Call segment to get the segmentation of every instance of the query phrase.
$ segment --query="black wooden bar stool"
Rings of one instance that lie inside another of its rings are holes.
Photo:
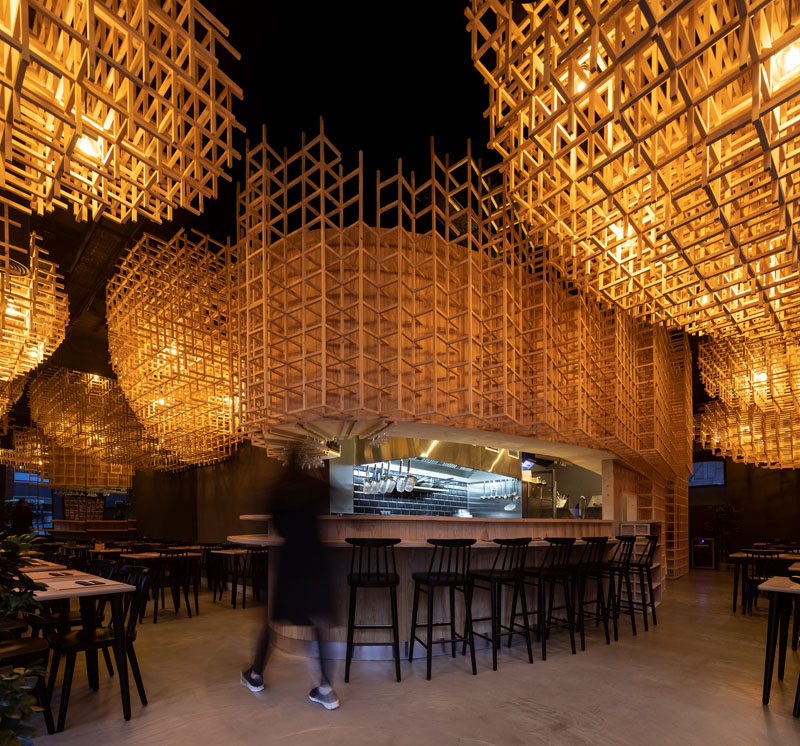
[[[489,641],[492,646],[492,662],[493,670],[497,671],[497,654],[503,637],[511,638],[515,634],[523,636],[526,640],[529,662],[533,664],[533,659],[527,604],[525,597],[523,577],[519,571],[524,566],[527,549],[532,538],[497,539],[492,540],[498,546],[491,569],[469,570],[467,596],[470,607],[469,612],[473,623],[491,621],[491,635],[473,631],[473,635]],[[510,587],[521,600],[523,624],[514,624],[513,618],[508,626],[502,624],[502,592],[504,587]],[[472,617],[471,605],[475,589],[488,591],[490,595],[490,616],[477,618]],[[466,650],[466,642],[462,647],[462,655]]]
[[[652,615],[653,624],[657,625],[653,582],[652,577],[652,567],[659,537],[655,535],[646,535],[641,550],[632,560],[630,564],[631,570],[638,573],[640,596],[638,601],[634,598],[634,607],[643,614],[644,629],[648,632],[648,606]]]
[[[537,613],[537,640],[541,642],[542,660],[546,660],[546,643],[551,628],[555,626],[568,628],[572,653],[575,654],[573,598],[570,569],[571,552],[575,542],[575,537],[546,537],[547,547],[541,565],[534,567],[524,567],[519,570],[524,580],[520,596],[524,602],[525,585],[529,585],[536,589],[538,600],[536,612],[528,612],[523,608],[526,626],[528,622],[527,614]],[[565,617],[561,619],[553,617],[556,586],[561,586],[564,600]],[[518,595],[515,590],[511,614],[511,623],[512,629],[516,624],[516,607]]]
[[[609,609],[609,615],[613,622],[614,636],[616,642],[618,638],[618,622],[620,615],[623,610],[629,614],[631,621],[633,635],[637,635],[634,605],[626,602],[622,597],[622,586],[624,581],[627,601],[633,600],[631,577],[631,562],[637,536],[628,535],[616,536],[617,542],[611,561],[603,564],[604,572],[609,582],[609,592],[607,602]]]
[[[345,538],[346,542],[352,545],[350,571],[347,578],[350,589],[345,672],[344,683],[349,682],[350,668],[354,646],[384,646],[386,642],[354,642],[354,630],[364,630],[391,629],[393,634],[392,642],[396,671],[397,682],[401,681],[397,603],[397,588],[399,584],[399,577],[396,571],[394,546],[400,543],[402,539],[370,538]],[[390,593],[392,622],[388,624],[355,624],[357,592],[358,588],[387,588]]]
[[[477,674],[471,613],[470,585],[468,578],[470,567],[470,547],[475,543],[475,539],[427,539],[434,548],[427,572],[413,573],[414,589],[412,619],[409,648],[409,661],[412,661],[415,641],[425,646],[427,655],[427,679],[431,680],[432,648],[434,642],[450,644],[452,657],[456,657],[456,643],[460,642],[469,646],[470,650],[473,675]],[[435,622],[433,612],[434,596],[436,587],[449,590],[450,619],[446,621]],[[416,637],[419,596],[421,592],[427,594],[427,634],[425,642]],[[466,613],[464,635],[456,633],[455,600],[456,590],[464,594]],[[433,627],[450,626],[450,637],[434,641],[432,637]]]
[[[585,651],[585,627],[586,621],[595,621],[595,627],[602,621],[604,628],[606,644],[610,644],[610,639],[608,623],[609,615],[604,593],[604,575],[603,564],[608,544],[608,537],[593,537],[582,537],[584,543],[577,564],[573,566],[574,585],[577,596],[577,624],[580,635],[580,649]],[[595,581],[595,597],[586,602],[586,589],[591,581]],[[586,604],[594,605],[594,611],[586,611]]]

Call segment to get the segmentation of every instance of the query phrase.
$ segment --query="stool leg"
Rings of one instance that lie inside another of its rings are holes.
[[[549,634],[550,627],[552,623],[552,613],[554,604],[555,592],[555,581],[551,580],[550,584],[548,600],[548,610],[546,620],[545,632],[548,636]]]
[[[465,587],[465,636],[465,646],[468,642],[470,648],[472,671],[473,675],[477,675],[475,648],[471,608],[472,602],[472,588],[470,584],[466,582]],[[798,685],[800,688],[800,681]]]
[[[611,573],[608,587],[609,591],[607,606],[608,613],[611,617],[613,621],[614,641],[618,641],[618,617],[616,605],[617,601],[615,596],[614,575],[615,574]]]
[[[571,591],[568,580],[563,580],[562,584],[564,591],[565,609],[567,617],[567,622],[572,655],[576,654],[575,638],[574,633],[574,616]]]
[[[596,583],[597,587],[596,591],[598,598],[598,612],[602,617],[606,643],[610,645],[610,638],[608,624],[608,611],[605,601],[602,575],[598,575],[596,578]]]
[[[656,608],[654,596],[654,592],[651,568],[648,566],[646,569],[647,580],[649,596],[653,625],[657,626]]]
[[[530,632],[530,626],[528,622],[528,618],[527,602],[524,583],[523,581],[518,581],[519,585],[518,593],[520,598],[523,618],[523,627],[526,643],[529,663],[533,664],[532,644]],[[517,586],[515,583],[515,593],[517,593]],[[509,635],[510,640],[513,635]]]
[[[34,689],[39,705],[42,709],[48,734],[55,734],[55,726],[53,718],[50,700],[43,676],[37,676],[36,683]]]
[[[537,610],[538,622],[538,627],[537,634],[540,638],[541,642],[541,651],[542,661],[546,661],[546,631],[545,627],[546,611],[544,582],[542,577],[539,577],[538,584],[538,606]]]
[[[409,645],[409,652],[408,659],[410,663],[413,659],[413,651],[414,649],[417,626],[418,604],[419,600],[420,586],[419,581],[415,580],[412,613],[412,618],[411,631]]]
[[[495,581],[490,581],[490,604],[492,647],[492,661],[493,671],[497,671],[497,642],[498,638],[497,631],[497,590]]]
[[[393,652],[395,661],[396,675],[397,682],[401,682],[400,659],[399,634],[397,604],[396,587],[391,586],[390,589],[393,635]]]
[[[580,635],[580,649],[585,652],[585,613],[584,609],[585,599],[585,583],[583,578],[579,571],[576,578],[578,603],[578,623]]]
[[[642,608],[644,627],[645,631],[649,631],[648,622],[648,595],[645,580],[644,568],[639,568],[638,572],[639,576]]]
[[[517,614],[516,609],[518,600],[519,592],[517,585],[515,583],[512,600],[511,611],[509,626],[511,632],[513,632],[516,626],[516,616]],[[507,647],[511,648],[513,635],[509,633]]]
[[[637,635],[635,615],[635,610],[631,586],[630,573],[628,569],[625,573],[626,594],[627,592],[629,612],[631,618],[632,630],[633,636]]]
[[[427,620],[426,624],[427,628],[426,663],[426,679],[431,680],[432,652],[433,611],[434,592],[435,586],[428,584],[427,592],[428,596],[427,605]]]
[[[793,710],[793,716],[796,718],[800,717],[800,676],[798,682]]]
[[[357,589],[355,585],[351,585],[350,592],[348,622],[346,656],[345,675],[344,679],[345,683],[349,683],[350,667],[353,651],[353,643],[355,616],[356,600],[356,591]]]
[[[450,586],[450,618],[451,640],[451,649],[452,657],[456,658],[456,631],[455,608],[455,586]]]

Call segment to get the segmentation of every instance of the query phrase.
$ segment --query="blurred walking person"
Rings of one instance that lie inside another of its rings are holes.
[[[339,707],[339,701],[331,685],[326,666],[328,633],[332,611],[331,596],[325,550],[319,538],[318,515],[328,512],[328,490],[326,485],[301,468],[299,448],[291,451],[282,478],[270,493],[268,509],[272,517],[272,526],[284,540],[279,552],[278,569],[272,608],[273,620],[300,626],[312,626],[319,650],[319,659],[309,659],[314,687],[309,693],[309,699],[331,710]],[[241,673],[241,684],[254,692],[264,690],[264,670],[270,651],[270,621],[268,617],[260,634],[252,666]]]

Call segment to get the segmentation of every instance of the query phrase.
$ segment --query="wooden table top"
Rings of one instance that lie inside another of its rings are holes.
[[[124,561],[126,558],[137,559],[157,559],[160,557],[170,558],[171,554],[165,554],[155,551],[150,552],[128,553],[123,554],[120,558]],[[196,552],[188,552],[182,556],[195,557],[201,557],[202,555]]]
[[[66,565],[49,562],[43,560],[39,560],[34,563],[32,562],[28,565],[21,568],[22,572],[29,574],[36,572],[66,570]]]
[[[264,547],[277,547],[283,545],[283,539],[279,536],[268,534],[246,534],[244,535],[231,535],[227,537],[227,541],[232,543]],[[424,548],[431,549],[432,545],[425,541],[402,540],[399,544],[394,545],[398,548]],[[322,544],[333,547],[352,547],[345,540],[322,540]],[[473,549],[496,549],[498,545],[490,541],[479,541],[473,545]],[[543,539],[533,539],[528,546],[532,548],[543,548],[549,546],[548,542]],[[611,546],[617,543],[616,538],[610,538],[607,546]],[[586,543],[578,539],[573,546],[580,547]],[[212,553],[239,551],[244,550],[213,550]]]
[[[790,578],[783,576],[775,576],[762,583],[758,587],[759,591],[775,593],[780,593],[796,595],[800,595],[800,584],[794,583]]]
[[[800,572],[800,562],[795,562],[789,566],[788,571],[791,572]]]
[[[89,554],[120,554],[123,550],[120,548],[104,548],[100,549],[89,549]]]
[[[247,550],[243,549],[220,549],[216,550],[211,550],[211,554],[226,555],[242,555],[247,553]]]
[[[135,586],[89,574],[81,576],[60,577],[48,579],[36,577],[36,581],[44,584],[47,589],[34,592],[35,599],[39,601],[47,601],[94,596],[109,595],[119,593],[128,593],[136,590]]]

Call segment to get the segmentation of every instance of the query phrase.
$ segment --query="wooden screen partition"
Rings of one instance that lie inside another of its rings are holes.
[[[50,465],[48,473],[50,486],[54,488],[105,489],[117,489],[122,490],[131,488],[135,468],[131,465],[100,460],[87,453],[83,453],[67,448],[52,445]]]
[[[226,28],[196,0],[153,2],[146,0],[11,0],[0,3],[0,185],[40,213],[56,206],[70,208],[77,219],[93,219],[102,214],[120,222],[141,216],[158,221],[171,219],[175,207],[201,212],[206,198],[217,197],[218,182],[238,155],[233,146],[233,135],[238,126],[232,111],[233,102],[242,92],[220,69],[220,55],[239,56],[226,41]]]
[[[237,439],[238,375],[232,356],[230,333],[228,249],[199,234],[192,238],[180,230],[170,240],[162,240],[146,234],[125,254],[115,275],[108,283],[106,297],[111,358],[121,389],[149,439],[158,445],[148,453],[164,461],[165,468],[212,463],[228,456]],[[291,344],[305,344],[303,338],[293,338]],[[297,284],[293,290],[303,296],[303,287]]]
[[[794,158],[800,137],[800,18],[794,4],[781,0],[745,5],[728,0],[692,0],[679,5],[633,0],[610,4],[538,1],[524,4],[510,0],[474,0],[467,12],[474,62],[488,84],[491,144],[502,157],[506,189],[527,223],[532,245],[541,247],[542,263],[588,292],[649,321],[664,321],[692,331],[773,335],[800,330],[798,255],[798,173]]]
[[[422,178],[402,171],[377,175],[373,188],[360,162],[347,169],[340,154],[322,131],[294,153],[278,153],[264,141],[246,150],[246,180],[240,190],[238,260],[234,268],[233,291],[238,361],[242,374],[242,430],[253,442],[270,448],[281,433],[306,431],[320,438],[374,435],[396,421],[464,427],[609,449],[637,471],[658,473],[658,486],[644,485],[654,520],[665,520],[670,481],[687,481],[690,470],[691,411],[684,406],[690,395],[690,355],[684,334],[649,325],[582,292],[546,270],[526,228],[517,222],[499,168],[484,169],[470,157],[454,161],[431,152],[431,171]]]

